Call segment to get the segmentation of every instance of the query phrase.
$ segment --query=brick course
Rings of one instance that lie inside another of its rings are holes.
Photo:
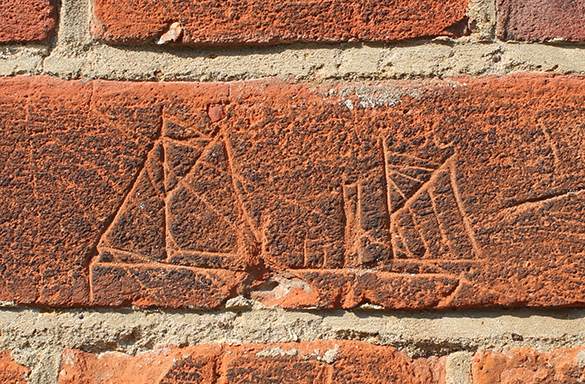
[[[17,42],[26,42],[46,40],[53,30],[56,24],[56,13],[53,0],[9,0],[0,2],[0,43]]]
[[[2,180],[0,300],[62,306],[147,306],[216,308],[238,293],[268,304],[286,307],[350,308],[366,303],[396,308],[583,305],[585,298],[579,280],[583,279],[585,158],[582,147],[585,79],[577,76],[518,75],[500,78],[356,85],[351,83],[318,86],[272,80],[230,83],[165,83],[75,82],[38,77],[2,79]]]
[[[315,42],[375,41],[384,42],[438,36],[458,36],[465,32],[468,0],[428,1],[415,0],[375,1],[336,0],[332,1],[267,0],[257,1],[203,1],[191,2],[171,0],[162,2],[151,0],[131,1],[93,0],[92,34],[99,40],[116,43],[138,43],[145,42],[197,44],[261,44],[298,41]]]
[[[60,384],[96,383],[137,384],[222,383],[330,383],[379,383],[386,382],[432,384],[445,383],[445,358],[430,357],[413,359],[391,347],[380,347],[360,342],[344,341],[316,341],[312,342],[273,344],[252,344],[239,346],[223,345],[205,345],[182,348],[170,348],[131,356],[114,353],[107,353],[100,356],[76,350],[65,350],[59,376]]]

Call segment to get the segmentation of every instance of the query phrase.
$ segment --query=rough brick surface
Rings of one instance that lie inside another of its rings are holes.
[[[560,40],[571,42],[580,42],[585,41],[585,0],[498,0],[498,17],[497,34],[500,39],[507,40],[535,41]]]
[[[474,384],[511,384],[515,383],[538,384],[575,384],[585,381],[585,370],[583,366],[583,355],[585,351],[583,348],[563,349],[558,349],[551,352],[540,352],[527,348],[519,348],[503,353],[488,351],[478,353],[474,358],[472,366]]]
[[[9,351],[0,351],[0,383],[5,384],[23,384],[28,383],[29,370],[25,367],[14,362],[11,356]]]
[[[455,36],[465,32],[468,0],[427,1],[415,0],[374,1],[338,0],[329,1],[315,0],[310,1],[294,0],[277,1],[273,0],[214,1],[142,0],[93,0],[92,34],[103,41],[119,43],[158,41],[158,43],[179,42],[191,44],[273,43],[299,41],[336,42],[349,41],[393,41],[441,35]]]
[[[5,1],[0,1],[0,43],[38,41],[47,39],[54,28],[56,24],[56,14],[53,0],[7,0]]]
[[[273,80],[217,84],[169,83],[69,82],[55,79],[19,77],[0,81],[0,110],[3,135],[0,139],[0,300],[55,305],[214,307],[239,294],[282,307],[351,308],[367,302],[391,308],[432,308],[506,305],[552,306],[584,304],[585,192],[584,112],[585,78],[574,76],[519,75],[500,78],[431,82],[394,82],[369,85],[348,83],[324,85],[294,84]]]
[[[361,384],[390,382],[399,383],[444,383],[445,358],[436,357],[413,359],[391,347],[380,347],[360,342],[342,341],[317,341],[299,343],[237,346],[223,345],[207,345],[183,348],[171,348],[159,351],[142,353],[135,356],[112,353],[107,353],[100,356],[75,350],[64,350],[59,377],[60,384],[97,383],[135,384],[223,383],[282,383],[309,384],[318,383]]]

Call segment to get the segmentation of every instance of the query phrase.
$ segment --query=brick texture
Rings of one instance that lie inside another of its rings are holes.
[[[0,351],[0,383],[5,384],[24,384],[28,383],[29,369],[25,367],[14,362],[11,356],[9,351]]]
[[[570,42],[580,42],[585,41],[585,0],[498,0],[498,11],[497,34],[500,39],[507,40],[536,41],[559,40]]]
[[[443,35],[458,36],[466,31],[466,15],[468,0],[428,1],[414,0],[375,1],[337,0],[330,1],[316,0],[307,1],[301,0],[222,1],[132,0],[93,0],[92,34],[98,39],[114,43],[159,42],[157,43],[179,42],[187,44],[257,44],[302,41],[325,42],[365,41],[394,41]]]
[[[583,355],[585,351],[583,348],[565,349],[557,349],[550,352],[540,352],[527,348],[518,348],[505,353],[500,353],[489,351],[478,353],[474,358],[472,366],[474,384],[510,384],[514,383],[537,384],[577,384],[585,381],[585,370],[583,366]]]
[[[128,384],[231,383],[292,383],[299,384],[332,383],[381,383],[386,382],[432,384],[444,383],[445,358],[434,357],[413,359],[391,347],[380,347],[360,342],[344,341],[318,341],[299,343],[237,346],[223,345],[209,345],[181,348],[173,348],[131,356],[115,353],[108,353],[98,356],[76,350],[64,350],[59,377],[59,384],[85,384],[104,383]]]
[[[499,78],[421,82],[316,85],[269,80],[228,83],[172,83],[72,82],[41,77],[19,77],[0,80],[0,209],[0,300],[50,305],[147,306],[215,308],[239,294],[273,305],[285,307],[351,308],[367,302],[392,308],[584,305],[585,218],[584,77],[574,76],[518,75]]]
[[[0,43],[15,42],[23,42],[38,41],[47,39],[54,28],[56,24],[56,14],[53,0],[7,0],[5,1],[0,1]]]

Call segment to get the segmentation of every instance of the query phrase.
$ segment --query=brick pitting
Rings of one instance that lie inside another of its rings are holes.
[[[498,38],[505,40],[536,41],[551,41],[549,40],[572,42],[585,42],[585,0],[575,0],[571,1],[561,0],[498,0],[498,11],[497,32]]]
[[[56,24],[56,12],[53,0],[11,0],[0,2],[0,43],[29,42],[46,40],[50,35]]]
[[[260,44],[301,41],[306,42],[337,42],[360,41],[385,42],[437,36],[459,36],[467,31],[466,14],[469,0],[427,1],[418,0],[378,1],[335,0],[331,1],[270,0],[254,1],[186,1],[166,0],[162,2],[153,0],[129,1],[93,0],[92,35],[98,39],[113,43],[139,43],[144,42],[198,44]]]
[[[389,382],[431,384],[445,382],[445,357],[411,358],[391,347],[381,347],[361,342],[347,341],[317,341],[297,343],[231,345],[225,344],[196,346],[181,348],[171,347],[157,351],[145,352],[132,356],[116,353],[107,353],[100,355],[69,349],[64,351],[59,377],[59,384],[97,383],[105,376],[111,383],[124,384],[136,383],[163,384],[195,383],[270,383],[274,382],[291,383],[376,383]]]
[[[40,77],[20,77],[1,80],[2,146],[1,274],[0,300],[60,306],[137,306],[215,308],[236,295],[287,308],[352,308],[368,302],[388,308],[421,308],[582,305],[584,301],[582,259],[585,242],[585,155],[582,148],[585,79],[577,76],[527,75],[488,79],[381,83],[368,85],[349,83],[320,85],[289,83],[276,79],[229,83],[175,83],[71,82]]]
[[[472,367],[474,384],[509,384],[513,383],[540,384],[558,383],[575,384],[585,381],[585,372],[583,368],[583,360],[584,348],[563,348],[545,352],[541,352],[528,348],[517,348],[506,352],[482,351],[474,357]]]

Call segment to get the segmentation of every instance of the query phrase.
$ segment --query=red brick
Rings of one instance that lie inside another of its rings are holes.
[[[220,307],[228,298],[241,295],[282,307],[352,308],[366,302],[397,309],[503,306],[582,306],[585,302],[583,252],[585,248],[585,154],[582,147],[585,77],[528,74],[497,78],[418,82],[313,84],[284,82],[276,79],[230,83],[171,83],[71,82],[43,77],[0,79],[0,205],[0,300],[62,306]]]
[[[318,341],[300,343],[245,345],[241,346],[221,345],[209,345],[181,348],[170,348],[160,351],[141,353],[133,357],[117,353],[106,353],[99,356],[75,350],[64,350],[59,379],[60,384],[91,384],[95,383],[140,384],[219,383],[223,384],[250,383],[364,383],[444,383],[445,358],[434,357],[413,359],[391,347],[380,347],[360,342],[346,341]]]
[[[29,382],[28,378],[30,371],[29,369],[25,367],[14,362],[11,356],[9,351],[0,351],[0,382],[3,384],[24,384]]]
[[[0,2],[0,43],[15,42],[25,42],[46,40],[53,30],[56,24],[56,12],[53,0],[8,0]]]
[[[498,11],[497,34],[500,39],[507,40],[534,41],[563,40],[569,42],[580,42],[585,41],[585,0],[498,0]]]
[[[448,36],[458,36],[466,31],[466,15],[468,0],[427,1],[419,0],[360,0],[306,1],[302,0],[222,1],[207,0],[203,1],[151,0],[93,0],[92,34],[98,39],[115,43],[151,42],[163,36],[159,42],[180,42],[186,44],[258,44],[302,41],[325,42],[366,41],[394,41],[443,35]]]
[[[497,383],[506,384],[518,383],[529,384],[559,384],[563,383],[573,384],[585,381],[585,372],[582,359],[579,355],[583,354],[584,348],[562,349],[557,349],[550,352],[540,352],[527,348],[519,348],[503,353],[488,351],[480,352],[475,356],[472,364],[473,378],[475,384],[493,384]]]

